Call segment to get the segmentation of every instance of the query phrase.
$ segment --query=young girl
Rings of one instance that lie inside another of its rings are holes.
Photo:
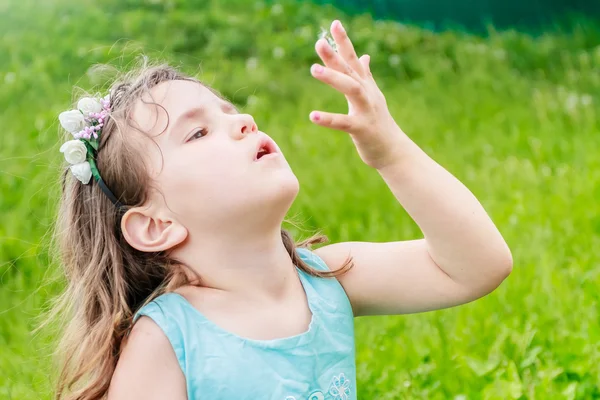
[[[313,111],[309,117],[316,125],[348,132],[365,164],[377,170],[395,196],[424,232],[424,240],[382,243],[349,242],[308,249],[319,237],[296,246],[280,225],[298,192],[298,182],[279,148],[248,114],[243,114],[207,86],[168,67],[149,68],[113,86],[108,97],[101,100],[81,99],[77,110],[61,113],[60,122],[74,137],[60,148],[71,165],[66,174],[58,232],[69,285],[63,299],[73,315],[63,342],[64,363],[58,389],[59,399],[210,399],[339,400],[356,399],[353,318],[359,316],[423,312],[466,303],[493,291],[511,271],[512,261],[508,246],[478,201],[465,186],[425,154],[395,123],[369,69],[369,55],[358,58],[340,21],[330,26],[336,49],[322,38],[315,47],[324,64],[311,67],[311,75],[345,95],[350,107],[347,115]]]

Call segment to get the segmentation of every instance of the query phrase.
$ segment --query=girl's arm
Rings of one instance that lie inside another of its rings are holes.
[[[162,399],[187,400],[186,381],[170,342],[156,323],[144,315],[133,327],[121,354],[111,381],[108,393],[108,400],[157,400]]]
[[[331,30],[338,47],[338,54],[322,39],[317,44],[317,51],[327,67],[313,67],[312,72],[315,77],[345,94],[349,104],[349,115],[313,112],[310,117],[316,124],[349,132],[363,161],[377,170],[397,199],[423,231],[424,240],[383,243],[339,243],[320,248],[316,252],[330,267],[341,265],[350,254],[355,265],[349,272],[339,278],[351,301],[356,315],[411,313],[448,307],[471,301],[488,293],[498,286],[511,271],[512,257],[507,245],[479,202],[464,185],[424,153],[398,126],[389,113],[385,99],[370,73],[368,56],[357,58],[352,45],[340,23],[335,21]]]
[[[471,301],[494,290],[510,272],[512,264],[510,251],[500,234],[478,201],[465,186],[415,146],[407,144],[408,151],[403,154],[396,163],[380,168],[379,172],[398,200],[423,231],[425,239],[412,241],[383,243],[361,243],[351,242],[334,244],[320,248],[316,252],[331,267],[342,265],[349,254],[353,257],[354,267],[346,274],[339,278],[352,303],[355,315],[394,314],[425,311],[449,307]]]

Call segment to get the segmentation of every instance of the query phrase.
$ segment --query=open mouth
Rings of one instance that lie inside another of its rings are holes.
[[[266,156],[273,155],[277,154],[277,150],[274,142],[267,137],[264,137],[259,141],[257,150],[254,161],[257,161]]]

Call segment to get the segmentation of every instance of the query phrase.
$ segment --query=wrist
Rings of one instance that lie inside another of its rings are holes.
[[[396,126],[395,131],[388,137],[393,138],[385,144],[386,151],[374,168],[381,172],[391,169],[405,168],[406,166],[411,164],[413,158],[423,153],[421,149],[402,131],[400,127]]]

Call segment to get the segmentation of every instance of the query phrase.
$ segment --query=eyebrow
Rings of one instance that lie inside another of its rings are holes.
[[[185,122],[194,118],[200,117],[206,113],[205,109],[201,107],[197,107],[190,109],[178,117],[170,128],[169,131],[169,135],[170,137],[172,132],[176,132],[180,126]],[[238,110],[233,104],[229,102],[224,101],[219,105],[223,111],[227,113],[235,113],[239,114]]]
[[[185,122],[196,117],[200,117],[205,113],[205,109],[201,107],[196,107],[191,109],[180,115],[170,127],[168,136],[171,137],[172,133],[177,131],[180,126]]]

